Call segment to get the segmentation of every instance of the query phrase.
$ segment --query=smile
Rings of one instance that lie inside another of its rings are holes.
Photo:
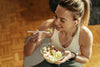
[[[58,28],[62,28],[62,26],[55,26]]]

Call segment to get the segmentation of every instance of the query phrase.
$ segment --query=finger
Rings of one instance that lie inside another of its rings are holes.
[[[67,62],[64,60],[60,61],[57,61],[56,64],[61,64]]]
[[[34,39],[35,38],[39,37],[39,35],[37,34],[35,35],[30,37]]]
[[[35,44],[38,40],[39,39],[34,39],[34,42]]]
[[[37,35],[35,34],[39,34],[39,32],[37,31],[33,32],[32,31],[31,36]]]
[[[62,60],[57,61],[57,64],[60,64],[65,62],[68,61],[69,57],[68,59],[67,56],[61,59]]]
[[[72,52],[68,51],[65,51],[65,54],[66,56],[70,54]]]
[[[36,43],[38,39],[33,39],[35,40],[30,40],[31,43]]]
[[[35,42],[39,39],[38,38],[37,36],[32,37],[32,35],[29,40],[29,41],[34,43]]]
[[[64,58],[63,60],[57,61],[56,64],[60,64],[66,62],[66,60]]]
[[[37,41],[39,38],[40,37],[35,37],[30,40],[33,42],[37,42]]]
[[[71,51],[67,51],[66,49],[65,53],[69,53]]]

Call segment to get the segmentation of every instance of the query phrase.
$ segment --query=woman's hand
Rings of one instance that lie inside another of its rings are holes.
[[[37,43],[39,38],[39,33],[37,29],[36,31],[32,32],[29,40],[28,39],[28,43]]]
[[[74,57],[74,54],[69,51],[65,51],[65,56],[60,60],[56,62],[56,64],[60,64],[65,62],[68,61],[70,61],[68,60]]]

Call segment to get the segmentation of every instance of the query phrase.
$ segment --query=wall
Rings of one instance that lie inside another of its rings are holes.
[[[90,23],[90,25],[93,25],[100,24],[100,1],[98,0],[90,0],[92,1],[91,8]]]

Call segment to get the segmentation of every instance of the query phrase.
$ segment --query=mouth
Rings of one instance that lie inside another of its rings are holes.
[[[56,26],[56,28],[64,28],[61,26]]]

